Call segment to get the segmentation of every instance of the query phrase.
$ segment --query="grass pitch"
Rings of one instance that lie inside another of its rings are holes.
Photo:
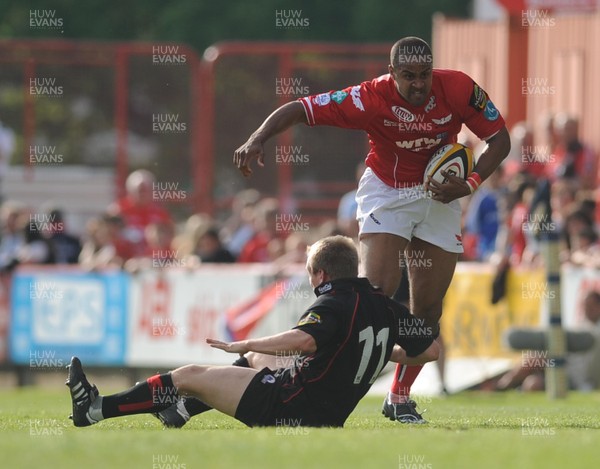
[[[419,409],[428,408],[425,416],[431,423],[419,426],[400,425],[383,418],[380,413],[381,398],[367,398],[363,400],[342,429],[282,428],[250,429],[230,418],[213,411],[197,417],[181,430],[163,430],[161,424],[151,416],[143,415],[105,421],[93,427],[78,429],[66,418],[70,412],[70,401],[67,387],[57,389],[30,388],[0,391],[0,468],[135,468],[148,469],[239,468],[389,468],[397,469],[490,468],[587,468],[597,466],[600,454],[600,394],[572,394],[564,401],[549,401],[544,394],[525,395],[514,392],[500,394],[464,393],[444,398],[420,398]]]

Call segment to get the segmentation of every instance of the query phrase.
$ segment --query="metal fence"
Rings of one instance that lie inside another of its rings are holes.
[[[211,167],[206,169],[207,200],[214,200],[214,209],[224,207],[235,193],[246,187],[255,187],[265,194],[278,197],[284,212],[301,212],[304,220],[328,218],[334,214],[341,195],[355,187],[354,175],[357,164],[365,158],[367,151],[367,139],[363,132],[326,128],[309,129],[305,126],[297,126],[275,138],[265,147],[266,167],[254,172],[252,178],[244,181],[231,163],[234,152],[276,107],[304,96],[343,88],[387,73],[389,44],[360,45],[315,43],[230,43],[216,44],[204,53],[202,100],[203,104],[201,144],[203,154],[215,155]]]

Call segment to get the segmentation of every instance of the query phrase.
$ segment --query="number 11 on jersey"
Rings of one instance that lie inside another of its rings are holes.
[[[375,370],[368,384],[372,384],[378,376],[384,364],[384,355],[387,348],[387,343],[389,336],[389,328],[384,328],[378,331],[376,338],[374,336],[373,326],[369,326],[359,332],[359,342],[365,342],[361,359],[357,373],[354,380],[354,384],[359,384],[362,380],[375,348],[381,346],[379,361]]]

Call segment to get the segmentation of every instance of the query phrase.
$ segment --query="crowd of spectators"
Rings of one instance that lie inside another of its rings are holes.
[[[546,133],[536,139],[530,126],[524,122],[516,124],[511,130],[512,151],[503,164],[495,174],[486,180],[479,190],[469,198],[464,199],[464,228],[465,252],[462,260],[491,262],[503,266],[537,266],[542,262],[540,255],[540,240],[544,232],[555,231],[560,234],[560,256],[562,262],[600,268],[600,253],[598,248],[597,233],[600,222],[599,192],[597,188],[599,177],[598,155],[587,145],[580,140],[577,120],[564,114],[559,114],[547,120]]]
[[[22,204],[10,200],[3,203],[0,212],[0,270],[6,272],[21,264],[76,264],[89,271],[110,268],[120,268],[133,272],[153,267],[185,266],[191,268],[210,263],[261,263],[276,262],[282,266],[291,263],[303,263],[307,246],[321,237],[342,232],[335,223],[327,222],[320,226],[304,223],[294,223],[294,217],[281,213],[278,199],[263,196],[254,189],[243,190],[232,199],[230,215],[220,222],[207,214],[194,214],[178,226],[161,202],[153,197],[154,175],[146,170],[135,170],[126,180],[126,195],[106,208],[104,212],[87,220],[84,233],[79,237],[71,234],[61,210],[51,207],[36,211]]]

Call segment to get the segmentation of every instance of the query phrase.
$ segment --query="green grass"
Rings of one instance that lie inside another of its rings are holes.
[[[380,399],[368,398],[362,401],[343,429],[295,429],[297,434],[279,435],[276,428],[250,429],[230,418],[213,411],[195,418],[183,430],[164,430],[152,416],[143,415],[105,421],[93,427],[81,429],[74,428],[68,418],[70,403],[66,387],[62,389],[29,388],[21,390],[0,391],[0,468],[139,468],[143,469],[242,468],[412,468],[421,469],[462,468],[565,468],[569,469],[595,467],[600,459],[600,394],[570,394],[566,400],[550,401],[543,395],[464,393],[446,398],[421,400],[420,408],[426,407],[429,424],[421,426],[399,425],[380,416]]]

